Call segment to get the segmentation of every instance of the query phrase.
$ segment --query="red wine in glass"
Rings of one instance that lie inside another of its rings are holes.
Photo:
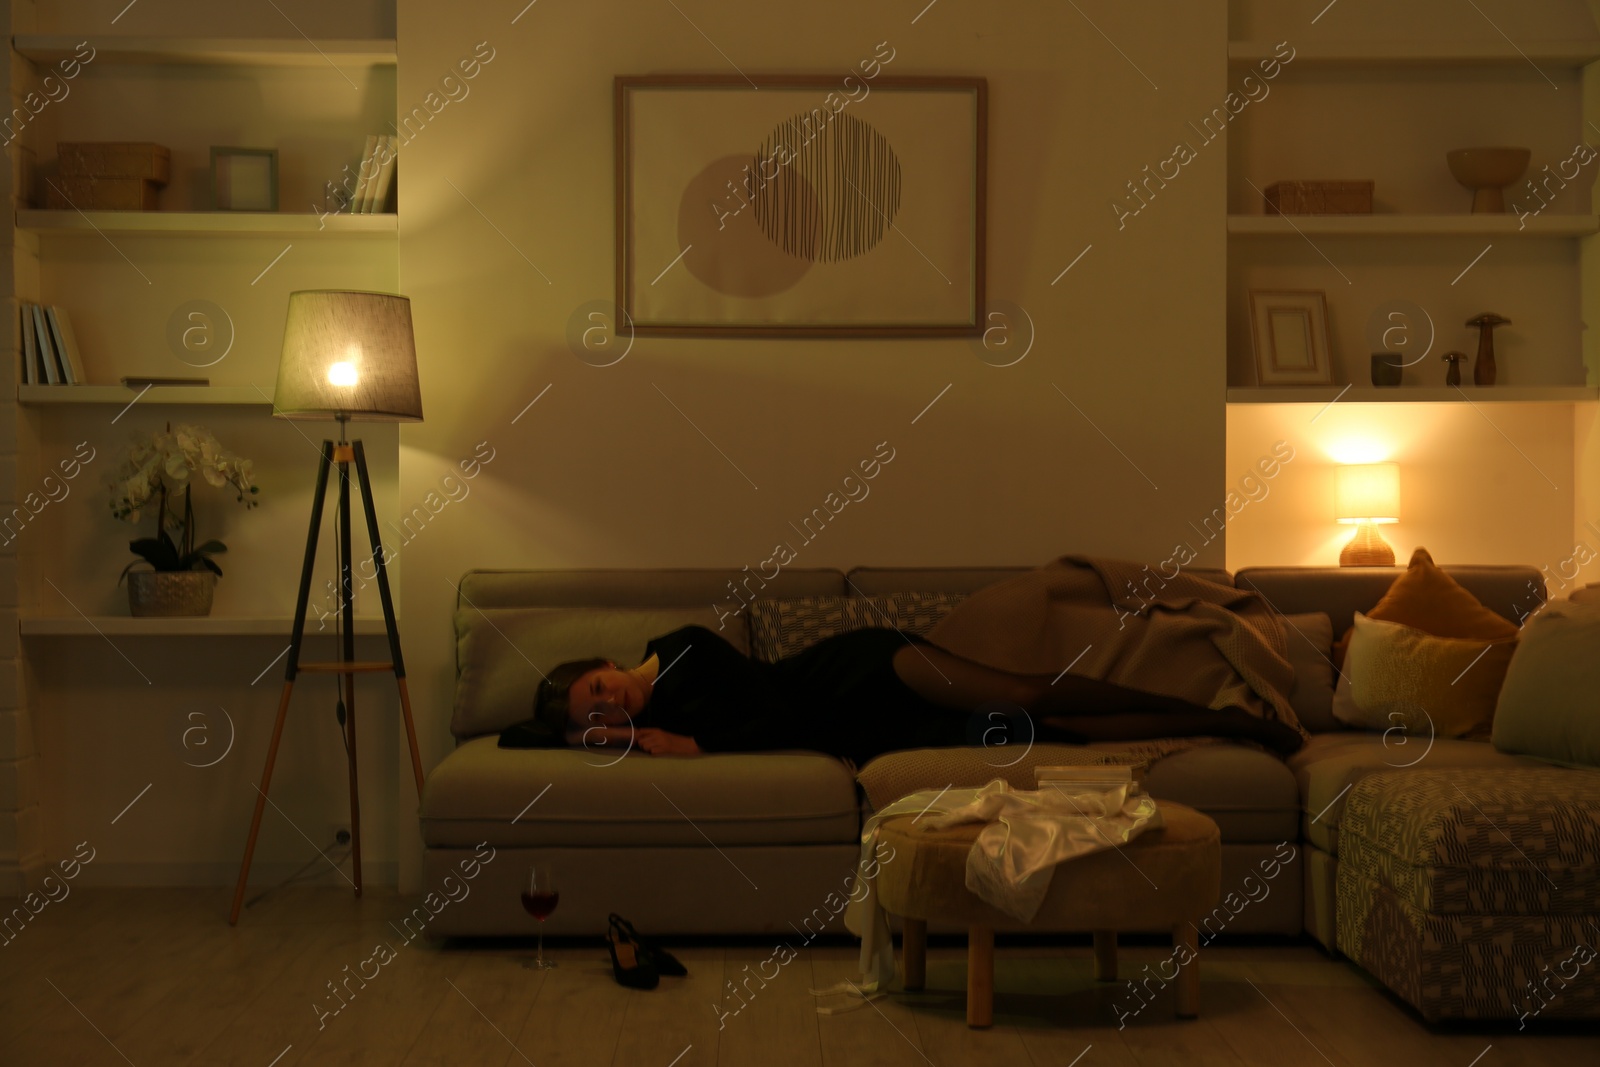
[[[527,912],[542,923],[555,909],[559,901],[560,895],[557,891],[540,893],[522,892],[521,897],[522,905]]]
[[[542,944],[544,922],[555,909],[559,901],[559,890],[552,871],[548,864],[536,863],[531,865],[521,893],[522,907],[539,922],[538,948],[536,958],[525,963],[526,967],[539,970],[555,968],[556,964],[544,957]]]

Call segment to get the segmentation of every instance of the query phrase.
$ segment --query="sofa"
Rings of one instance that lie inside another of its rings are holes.
[[[859,768],[823,754],[800,752],[661,757],[613,748],[519,749],[497,747],[498,731],[528,717],[541,670],[566,660],[601,654],[632,665],[650,638],[688,624],[706,625],[752,655],[774,657],[842,627],[870,623],[923,633],[966,595],[1024,568],[858,568],[854,570],[786,569],[770,580],[716,570],[469,571],[461,581],[456,617],[457,681],[451,725],[458,746],[428,775],[420,809],[426,887],[446,892],[470,864],[478,872],[471,893],[436,914],[430,932],[447,936],[526,935],[534,928],[518,899],[530,860],[549,861],[559,873],[562,902],[545,926],[551,935],[595,935],[613,910],[655,935],[778,934],[791,941],[844,930],[840,916],[852,883],[863,821],[877,807],[918,789],[981,785],[998,776],[1032,789],[1034,767],[1053,763],[1128,761],[1110,745],[1019,744],[888,753]],[[1495,784],[1523,774],[1575,774],[1474,741],[1348,729],[1334,716],[1335,640],[1394,583],[1400,568],[1264,567],[1192,573],[1257,593],[1280,614],[1295,674],[1291,701],[1312,739],[1286,761],[1242,742],[1204,742],[1155,760],[1142,779],[1148,793],[1204,812],[1221,828],[1223,904],[1204,923],[1202,944],[1216,934],[1309,935],[1332,952],[1357,944],[1360,962],[1430,1017],[1505,1014],[1503,988],[1467,1002],[1421,973],[1461,975],[1460,947],[1438,936],[1401,954],[1393,931],[1474,924],[1498,939],[1496,917],[1432,915],[1429,878],[1463,875],[1409,867],[1394,886],[1385,881],[1408,861],[1389,842],[1398,834],[1415,850],[1427,833],[1457,832],[1435,817],[1423,828],[1385,825],[1384,807],[1438,792],[1423,781],[1479,783],[1487,803],[1501,803]],[[1495,613],[1516,623],[1544,602],[1543,577],[1532,567],[1444,567],[1444,571]],[[1351,802],[1360,800],[1362,867],[1340,879],[1341,829]],[[1576,860],[1581,878],[1596,877],[1592,858]],[[1590,924],[1593,909],[1581,905],[1571,919]],[[1464,792],[1453,817],[1479,804]],[[1580,813],[1580,836],[1600,826]],[[1422,895],[1402,902],[1406,885]]]

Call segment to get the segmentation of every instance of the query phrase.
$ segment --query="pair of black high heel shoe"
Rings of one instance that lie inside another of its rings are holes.
[[[632,924],[615,913],[610,913],[607,938],[615,980],[624,987],[638,989],[652,989],[657,987],[661,975],[676,976],[687,976],[687,969],[670,952],[640,937]]]

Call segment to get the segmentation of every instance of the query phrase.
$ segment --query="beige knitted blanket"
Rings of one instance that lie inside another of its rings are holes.
[[[1236,706],[1303,731],[1289,703],[1294,671],[1286,657],[1285,637],[1272,609],[1254,593],[1180,573],[1169,578],[1148,567],[1124,561],[1065,556],[1032,571],[988,586],[964,600],[928,632],[927,640],[957,655],[1013,673],[1056,675],[1064,670],[1213,708]]]

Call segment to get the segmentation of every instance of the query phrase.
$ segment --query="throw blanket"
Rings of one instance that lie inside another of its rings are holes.
[[[1056,675],[1064,670],[1212,708],[1236,707],[1292,727],[1307,738],[1286,697],[1293,684],[1293,670],[1286,657],[1285,639],[1275,613],[1257,594],[1181,573],[1170,578],[1137,563],[1067,555],[1039,568],[981,589],[957,606],[926,635],[930,642],[964,658],[1015,673]]]

